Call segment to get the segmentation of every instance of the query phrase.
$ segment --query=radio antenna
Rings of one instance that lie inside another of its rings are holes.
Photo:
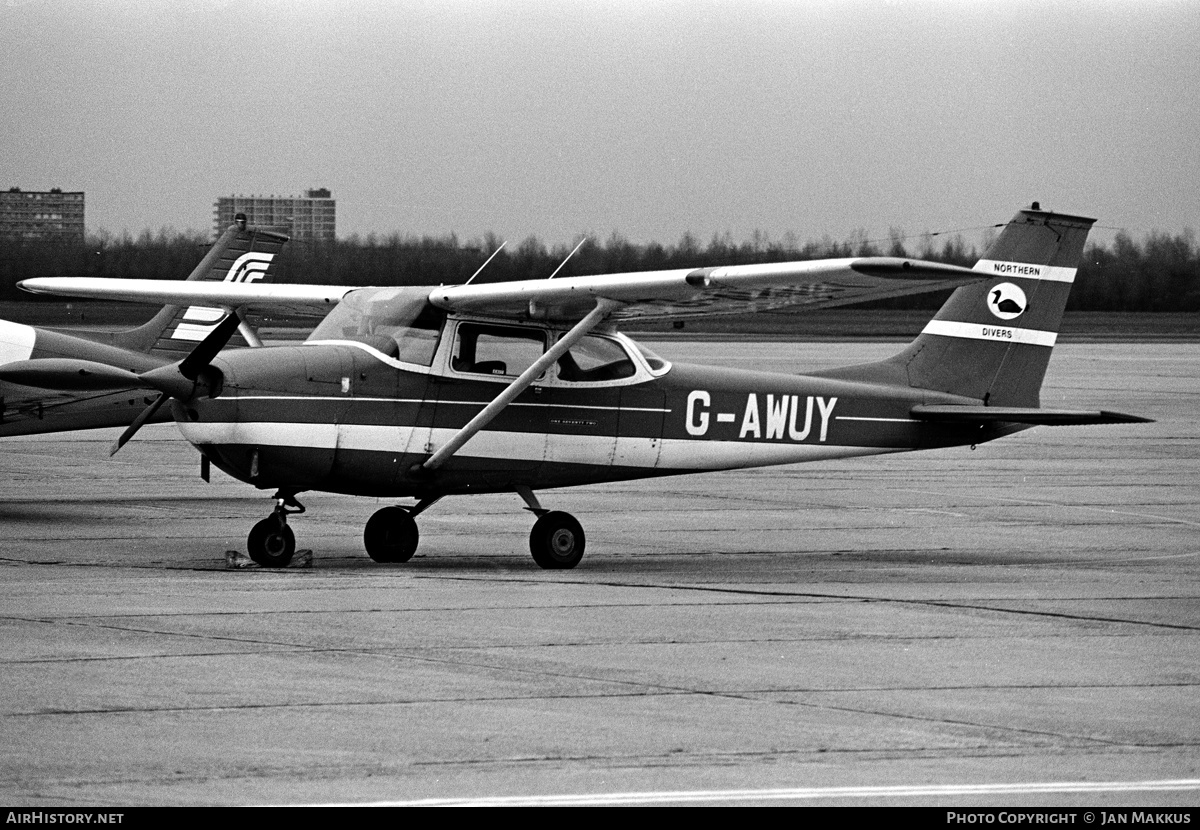
[[[587,235],[584,235],[579,242],[563,261],[547,279],[553,279],[556,274],[564,267],[569,260],[582,246],[588,239]]]
[[[487,259],[467,281],[463,285],[469,285],[486,267],[492,260],[506,245],[508,241],[504,240],[500,245]]]

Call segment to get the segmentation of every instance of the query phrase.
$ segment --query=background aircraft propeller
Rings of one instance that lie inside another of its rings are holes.
[[[213,397],[221,393],[222,373],[210,363],[235,333],[242,321],[236,309],[210,332],[189,355],[177,363],[151,370],[136,376],[142,385],[147,385],[159,390],[160,394],[126,429],[110,448],[110,457],[120,450],[161,407],[168,399],[173,397],[182,402],[201,395]]]

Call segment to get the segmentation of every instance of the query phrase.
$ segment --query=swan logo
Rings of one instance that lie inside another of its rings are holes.
[[[1021,315],[1027,309],[1027,300],[1024,291],[1019,287],[1011,283],[1001,283],[990,289],[988,296],[988,308],[994,316],[1003,320],[1011,320]]]

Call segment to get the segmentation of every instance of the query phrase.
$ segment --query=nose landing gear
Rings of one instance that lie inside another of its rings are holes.
[[[286,522],[287,514],[302,514],[306,510],[295,498],[294,494],[281,492],[274,494],[277,502],[272,515],[255,524],[248,536],[247,543],[250,558],[264,568],[284,568],[290,563],[295,551],[295,535]]]

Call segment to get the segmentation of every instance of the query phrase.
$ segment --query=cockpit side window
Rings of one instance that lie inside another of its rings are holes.
[[[585,336],[572,346],[558,361],[558,379],[569,382],[598,382],[616,380],[636,375],[636,368],[626,351],[619,343],[607,338],[595,336]]]
[[[541,357],[545,348],[545,336],[542,330],[471,323],[463,323],[458,326],[451,362],[452,369],[457,372],[503,376],[518,376]]]

